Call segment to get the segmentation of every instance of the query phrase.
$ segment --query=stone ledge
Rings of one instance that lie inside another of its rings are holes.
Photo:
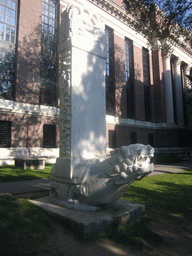
[[[117,229],[128,224],[131,224],[137,221],[144,216],[145,212],[145,206],[125,200],[120,200],[116,202],[110,206],[99,210],[90,212],[73,210],[58,206],[50,203],[49,197],[40,198],[35,200],[30,200],[31,202],[47,211],[60,219],[63,225],[82,238],[88,238],[100,236],[105,234],[110,228]]]

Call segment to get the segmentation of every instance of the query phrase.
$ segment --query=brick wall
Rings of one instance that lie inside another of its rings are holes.
[[[13,114],[1,114],[0,121],[11,121],[11,146],[14,147],[43,147],[43,125],[46,124],[56,125],[57,136],[56,139],[56,146],[59,147],[59,130],[58,119],[52,118],[44,118],[37,116],[32,116]]]
[[[15,100],[21,102],[25,102],[35,104],[39,104],[39,82],[40,60],[41,24],[42,1],[37,0],[33,0],[33,3],[29,0],[20,0],[19,14],[18,33],[18,40],[17,63],[16,85],[15,92]]]

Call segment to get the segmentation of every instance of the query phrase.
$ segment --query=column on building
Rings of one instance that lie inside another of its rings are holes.
[[[189,88],[189,78],[188,80],[187,75],[191,75],[190,74],[191,67],[187,64],[185,65],[184,66],[184,85],[186,89]]]
[[[174,76],[175,95],[175,99],[176,115],[177,125],[182,126],[184,125],[184,120],[183,103],[183,90],[181,76],[181,68],[180,66],[181,62],[179,58],[177,57],[176,56],[173,60]]]
[[[171,54],[169,53],[167,54],[163,54],[163,69],[164,79],[165,93],[165,97],[166,115],[166,122],[169,124],[174,124],[174,116],[173,99],[172,83],[171,70],[171,65],[170,60]]]
[[[187,77],[187,75],[190,75],[190,71],[191,67],[187,64],[183,65],[183,73],[184,73],[183,77],[184,89],[185,87],[184,91],[184,95],[185,99],[187,99],[189,95],[188,89],[191,89],[190,85],[189,80]],[[186,118],[186,122],[187,126],[192,127],[192,121],[191,108],[189,104],[186,104],[185,106]]]

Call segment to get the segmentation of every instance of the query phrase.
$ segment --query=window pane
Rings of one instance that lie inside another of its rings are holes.
[[[11,147],[11,122],[5,121],[0,121],[0,147],[3,148]]]
[[[6,34],[6,41],[8,41],[9,43],[10,35],[8,34]]]
[[[10,26],[8,24],[6,27],[6,33],[10,33]]]
[[[56,88],[56,75],[55,77],[56,69],[56,41],[54,36],[53,35],[55,32],[55,28],[52,28],[55,26],[56,18],[55,14],[56,12],[56,4],[50,4],[50,1],[46,0],[43,0],[42,7],[43,7],[42,14],[42,27],[41,48],[41,52],[43,57],[41,63],[41,78],[40,93],[39,98],[40,104],[49,105],[54,106],[55,104],[56,92],[55,94]]]
[[[150,73],[149,66],[149,54],[148,50],[143,48],[142,50],[143,54],[143,73],[144,89],[144,95],[145,111],[145,119],[146,121],[150,121],[150,104],[150,76],[149,71]]]
[[[0,60],[1,67],[0,70],[0,98],[2,98],[11,100],[13,99],[13,95],[14,77],[14,71],[13,67],[14,57],[14,53],[8,52],[10,53],[8,53],[1,51]],[[9,38],[6,34],[7,38],[8,40]]]
[[[6,5],[6,0],[1,0],[1,3],[4,5]]]
[[[133,87],[134,83],[133,62],[133,41],[127,38],[125,40],[125,67],[126,85],[126,91],[127,109],[127,117],[133,119],[134,117],[134,92],[133,94],[134,89]]]
[[[16,16],[16,12],[12,10],[12,18],[15,18]]]
[[[43,128],[43,147],[46,148],[56,148],[56,126],[54,125],[44,125]]]
[[[11,25],[15,27],[15,19],[11,19]]]
[[[6,28],[6,34],[7,34],[4,39],[1,32],[1,39],[2,39],[9,42],[14,43],[15,43],[15,34],[13,35],[13,31],[16,32],[15,30],[16,28],[16,17],[17,1],[9,0],[6,1],[4,0],[0,2],[5,5],[3,6],[1,5],[0,9],[1,13],[0,16],[0,20],[2,23],[3,21]],[[11,32],[10,29],[10,26],[8,25],[11,25],[15,28],[12,30],[12,34]],[[10,32],[12,35],[12,37],[9,35],[7,35],[10,34]]]
[[[4,14],[0,14],[0,21],[5,22],[5,15]]]
[[[12,2],[12,7],[15,11],[16,9],[16,3],[14,2]]]
[[[12,1],[11,0],[7,0],[7,6],[11,8],[12,6]]]
[[[11,24],[11,20],[8,16],[6,20],[7,24]]]
[[[3,6],[1,6],[1,13],[4,14],[5,14],[6,8]]]
[[[11,17],[11,9],[7,8],[7,16]]]
[[[11,42],[14,43],[14,40],[15,38],[12,34],[11,36]]]
[[[2,23],[0,23],[0,31],[4,31],[4,24]]]
[[[107,52],[106,67],[106,110],[107,114],[114,114],[114,71],[113,67],[114,57],[114,39],[113,30],[110,28],[106,27],[106,48]]]

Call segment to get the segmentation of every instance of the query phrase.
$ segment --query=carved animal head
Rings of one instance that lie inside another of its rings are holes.
[[[153,161],[154,155],[154,148],[149,145],[137,144],[133,144],[128,146],[123,146],[119,149],[115,150],[110,154],[115,157],[116,157],[116,163],[114,167],[116,174],[118,177],[116,181],[116,184],[121,185],[119,184],[132,183],[134,180],[142,178],[150,173],[154,170],[154,165]]]

